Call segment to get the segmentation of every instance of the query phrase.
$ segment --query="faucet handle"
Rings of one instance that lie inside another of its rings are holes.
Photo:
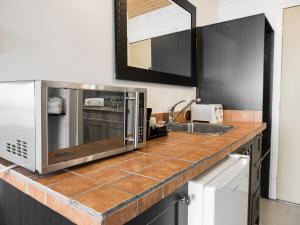
[[[201,98],[197,98],[196,101],[196,103],[199,103],[203,100]]]

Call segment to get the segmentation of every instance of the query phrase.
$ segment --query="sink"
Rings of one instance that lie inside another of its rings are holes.
[[[217,135],[221,135],[235,128],[234,126],[226,125],[215,124],[201,123],[197,122],[193,122],[191,123],[181,123],[169,125],[168,130],[171,132],[181,132],[198,134]]]

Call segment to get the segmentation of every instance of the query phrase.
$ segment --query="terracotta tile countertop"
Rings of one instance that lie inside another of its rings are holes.
[[[172,132],[167,137],[163,137],[147,142],[146,147],[134,151],[68,169],[45,175],[39,175],[18,167],[0,175],[1,178],[38,201],[59,213],[77,224],[87,224],[92,225],[96,224],[115,225],[124,224],[167,196],[196,176],[208,169],[260,133],[267,127],[262,123],[226,122],[224,123],[233,125],[237,128],[221,136],[213,136]],[[0,168],[12,164],[0,159]]]

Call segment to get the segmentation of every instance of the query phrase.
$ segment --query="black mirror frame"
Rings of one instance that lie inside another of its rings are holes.
[[[196,7],[186,0],[171,0],[186,10],[191,14],[192,36],[191,45],[191,77],[184,76],[161,72],[132,67],[128,66],[127,41],[127,0],[115,0],[115,49],[116,71],[116,79],[125,80],[148,82],[157,83],[178,85],[187,86],[196,86]]]

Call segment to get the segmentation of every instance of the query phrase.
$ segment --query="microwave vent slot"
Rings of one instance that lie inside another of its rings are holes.
[[[28,142],[17,139],[16,142],[17,143],[11,143],[7,142],[6,145],[6,150],[7,152],[19,157],[21,157],[27,159],[27,151],[28,151],[27,147],[27,143]]]

